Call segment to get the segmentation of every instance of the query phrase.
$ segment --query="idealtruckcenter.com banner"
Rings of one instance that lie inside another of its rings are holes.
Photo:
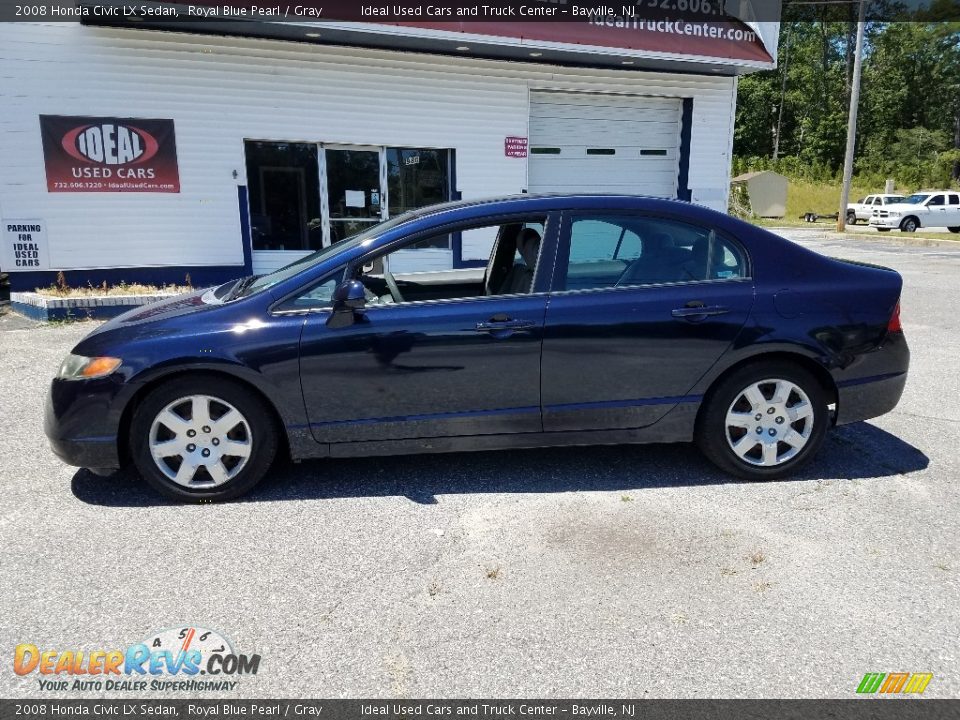
[[[180,193],[180,187],[174,125],[173,120],[105,117],[40,115],[40,122],[48,192],[137,192]]]

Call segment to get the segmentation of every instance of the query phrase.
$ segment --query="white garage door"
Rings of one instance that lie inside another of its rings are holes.
[[[531,94],[528,171],[528,192],[604,192],[676,197],[678,173],[682,100],[678,99],[572,93],[536,92]]]

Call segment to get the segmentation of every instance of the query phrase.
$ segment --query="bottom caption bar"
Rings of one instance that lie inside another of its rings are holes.
[[[402,719],[451,720],[458,718],[482,718],[488,720],[508,718],[561,718],[565,720],[671,720],[677,719],[706,720],[733,718],[744,720],[779,718],[893,720],[960,718],[960,700],[930,700],[890,701],[864,698],[847,700],[412,700],[250,700],[166,700],[158,699],[114,700],[0,700],[0,720],[17,718],[37,720],[82,717],[135,719],[165,717],[192,720],[200,718],[322,718],[326,720]]]

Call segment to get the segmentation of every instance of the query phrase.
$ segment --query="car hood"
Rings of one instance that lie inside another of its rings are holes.
[[[896,203],[894,204],[884,205],[879,209],[888,210],[893,210],[901,212],[915,212],[919,210],[923,212],[927,211],[927,206],[919,204],[901,203]]]
[[[223,305],[211,297],[210,289],[202,289],[160,300],[125,312],[109,320],[87,336],[87,338],[117,330],[126,330],[140,329],[140,326],[151,325],[176,318],[208,312]]]

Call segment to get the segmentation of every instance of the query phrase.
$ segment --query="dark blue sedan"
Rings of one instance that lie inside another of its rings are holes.
[[[296,459],[574,445],[694,441],[721,470],[748,479],[773,479],[792,473],[815,454],[831,426],[876,417],[896,406],[905,384],[910,354],[898,319],[902,278],[893,270],[827,258],[725,215],[685,203],[648,198],[599,196],[526,196],[439,205],[397,217],[268,275],[250,277],[148,306],[108,321],[80,342],[65,360],[49,392],[45,429],[55,452],[67,463],[103,472],[131,463],[162,494],[188,502],[227,499],[246,493],[262,478],[280,452]],[[492,248],[486,268],[431,272],[399,272],[412,248],[448,244],[450,238]]]

